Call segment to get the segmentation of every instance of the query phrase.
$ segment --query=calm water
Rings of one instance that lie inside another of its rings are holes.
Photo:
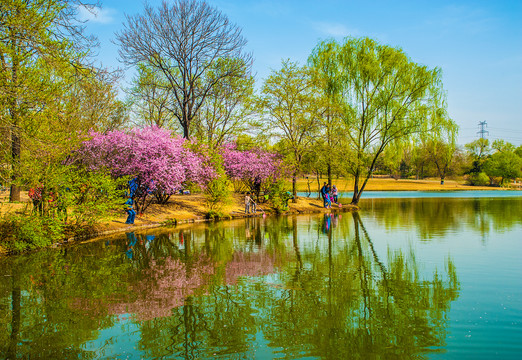
[[[0,260],[0,358],[96,358],[271,359],[275,358],[342,359],[522,359],[522,197],[493,198],[441,198],[371,199],[363,201],[361,213],[249,219],[125,234],[95,242]]]

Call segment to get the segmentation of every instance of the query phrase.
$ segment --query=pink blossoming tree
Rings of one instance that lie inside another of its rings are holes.
[[[170,131],[156,127],[151,127],[142,129],[133,129],[128,132],[114,131],[103,133],[92,133],[92,138],[84,143],[79,153],[81,160],[94,170],[102,168],[108,169],[113,177],[117,178],[126,176],[134,180],[136,186],[132,196],[138,213],[143,213],[152,201],[152,195],[156,197],[160,203],[166,203],[171,195],[177,192],[190,182],[202,185],[212,177],[213,169],[206,165],[206,158],[187,147],[188,141],[177,136],[173,137]]]
[[[245,188],[254,193],[258,196],[261,190],[267,190],[271,183],[284,176],[283,162],[279,154],[256,148],[244,151],[238,150],[235,143],[229,143],[222,147],[221,152],[224,162],[224,167],[227,175],[233,181],[234,185],[235,191],[240,191]]]

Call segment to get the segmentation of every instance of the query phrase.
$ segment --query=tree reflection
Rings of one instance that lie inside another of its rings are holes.
[[[334,246],[335,234],[332,227],[327,233],[327,257],[303,255],[299,240],[298,220],[292,216],[290,233],[282,231],[281,235],[288,235],[293,247],[293,256],[286,256],[287,262],[282,264],[281,281],[269,280],[247,270],[261,265],[266,258],[241,257],[235,259],[240,276],[220,282],[215,282],[209,287],[207,296],[191,297],[190,302],[174,310],[174,316],[143,323],[142,328],[147,334],[142,340],[141,347],[148,350],[151,357],[170,355],[195,357],[214,357],[234,353],[244,353],[246,357],[253,350],[248,343],[262,332],[270,347],[276,349],[286,357],[318,356],[335,359],[352,357],[361,358],[376,357],[393,358],[420,357],[431,349],[443,346],[445,337],[445,315],[451,303],[458,296],[459,284],[453,263],[448,258],[444,276],[438,272],[433,273],[431,278],[425,280],[420,276],[414,255],[405,256],[401,251],[390,252],[385,263],[376,251],[369,233],[358,214],[353,213],[353,236],[339,252]],[[168,341],[173,353],[167,353],[157,350],[166,348]],[[268,268],[266,274],[276,270]],[[319,225],[324,228],[324,218]]]
[[[492,230],[499,231],[508,230],[517,225],[522,224],[521,212],[522,214],[522,197],[513,198],[427,198],[423,199],[415,198],[393,199],[368,199],[365,205],[365,209],[372,209],[374,216],[391,229],[414,226],[416,227],[422,239],[430,239],[441,236],[452,230],[468,230],[480,234],[484,240]]]
[[[98,337],[98,330],[115,326],[118,314],[130,314],[133,322],[139,326],[139,348],[146,357],[214,358],[234,354],[247,358],[256,358],[254,342],[262,336],[275,357],[372,358],[398,358],[419,357],[444,345],[447,312],[452,301],[458,297],[459,283],[452,260],[446,259],[446,268],[427,275],[420,273],[414,254],[400,250],[378,254],[378,239],[374,239],[357,212],[352,214],[299,217],[260,218],[192,227],[182,227],[152,234],[129,233],[125,238],[89,244],[75,249],[42,253],[16,259],[22,263],[18,267],[0,263],[2,273],[18,274],[0,282],[0,323],[9,332],[0,336],[0,356],[37,357],[41,354],[55,358],[78,357],[96,357],[95,353],[84,351],[83,344]],[[17,348],[22,338],[25,343]]]
[[[302,354],[303,346],[308,349],[308,356],[322,356],[328,358],[367,358],[375,356],[404,358],[423,353],[430,348],[445,345],[444,315],[458,295],[459,286],[455,269],[452,262],[448,259],[447,280],[436,272],[430,280],[421,279],[414,258],[407,258],[401,252],[389,253],[388,267],[384,265],[375,251],[372,241],[358,214],[354,212],[354,237],[345,250],[324,259],[325,264],[317,264],[309,279],[303,274],[299,281],[313,281],[313,286],[304,283],[298,284],[299,290],[287,289],[270,310],[268,317],[274,321],[265,336],[270,339],[274,347],[281,346],[288,358]]]

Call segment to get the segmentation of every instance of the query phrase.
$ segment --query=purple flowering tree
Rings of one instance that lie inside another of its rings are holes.
[[[92,138],[84,143],[79,153],[81,160],[92,169],[107,168],[114,178],[126,176],[135,181],[136,188],[133,194],[133,199],[138,213],[143,213],[152,201],[154,195],[160,203],[166,203],[171,195],[183,188],[187,183],[191,182],[202,185],[212,177],[213,169],[207,166],[205,158],[188,147],[188,141],[177,136],[173,137],[170,131],[156,127],[150,127],[142,129],[133,129],[128,132],[114,131],[103,133],[92,133]]]
[[[252,192],[258,197],[261,190],[266,191],[272,183],[283,176],[283,163],[279,154],[256,148],[243,151],[237,149],[235,143],[228,143],[222,147],[221,152],[224,162],[224,166],[226,174],[232,181],[236,192],[246,189]]]

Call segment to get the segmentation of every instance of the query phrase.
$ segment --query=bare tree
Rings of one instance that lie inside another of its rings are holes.
[[[156,9],[147,4],[143,15],[127,16],[127,22],[122,32],[116,34],[120,49],[119,53],[123,62],[128,65],[146,64],[164,75],[173,91],[175,115],[183,129],[184,138],[189,138],[192,122],[210,91],[224,79],[244,75],[243,63],[251,68],[252,54],[243,52],[246,42],[239,27],[229,22],[228,18],[218,10],[201,1],[189,0],[178,0],[170,4],[164,1],[160,7]],[[219,59],[239,59],[236,66],[231,66],[217,77],[204,76]]]

